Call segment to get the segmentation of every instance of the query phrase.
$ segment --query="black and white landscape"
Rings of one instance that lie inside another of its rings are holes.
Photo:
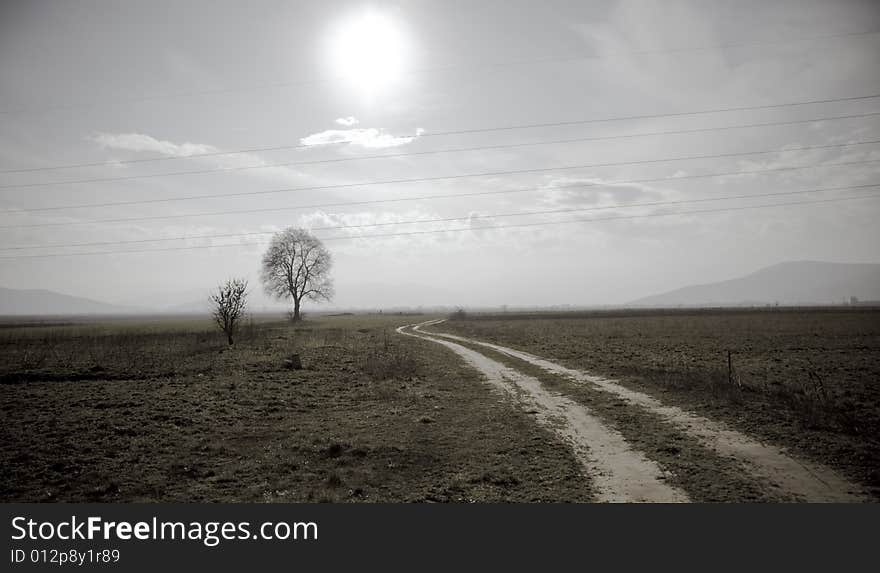
[[[880,7],[874,0],[684,0],[264,1],[0,2],[0,502],[876,502],[880,495]]]

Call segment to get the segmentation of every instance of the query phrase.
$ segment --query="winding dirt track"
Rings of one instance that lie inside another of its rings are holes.
[[[629,389],[612,380],[574,370],[524,352],[494,344],[438,332],[426,332],[421,329],[444,321],[436,320],[412,326],[412,332],[405,332],[402,326],[398,332],[432,341],[447,346],[484,374],[494,384],[511,393],[510,381],[526,395],[519,398],[543,408],[545,424],[552,422],[552,413],[562,415],[569,423],[556,428],[583,458],[590,474],[605,494],[599,496],[601,501],[687,501],[687,495],[658,481],[660,470],[655,464],[630,447],[619,433],[605,426],[584,407],[560,395],[548,392],[536,378],[526,376],[453,341],[463,342],[484,347],[537,366],[547,371],[612,394],[632,405],[653,413],[682,432],[692,436],[719,455],[736,460],[753,476],[805,501],[812,502],[859,502],[867,500],[860,487],[848,481],[829,468],[795,459],[775,446],[761,443],[718,422],[661,402],[652,396]],[[617,479],[623,481],[616,487]]]
[[[569,444],[595,485],[597,501],[606,502],[686,502],[690,499],[685,493],[663,482],[663,471],[653,462],[631,448],[621,434],[605,425],[586,408],[561,395],[549,392],[536,378],[530,377],[459,344],[407,331],[406,326],[396,329],[401,334],[427,340],[446,346],[483,374],[489,383],[511,396],[522,408],[535,413],[538,422],[554,431]]]

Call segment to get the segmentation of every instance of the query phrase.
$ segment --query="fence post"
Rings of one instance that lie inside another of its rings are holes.
[[[728,380],[729,384],[733,384],[732,363],[731,352],[728,348],[727,352],[728,374]]]

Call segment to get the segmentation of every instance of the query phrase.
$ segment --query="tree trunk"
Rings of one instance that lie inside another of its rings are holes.
[[[230,346],[234,344],[233,338],[232,334],[228,333],[227,334],[228,343]]]
[[[300,310],[300,300],[298,299],[294,299],[294,310],[293,321],[298,323],[301,319]]]

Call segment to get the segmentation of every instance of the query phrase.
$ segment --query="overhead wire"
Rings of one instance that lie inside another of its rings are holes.
[[[502,131],[572,126],[621,121],[672,118],[706,114],[781,108],[799,106],[847,102],[880,98],[880,93],[865,95],[757,105],[719,108],[658,114],[644,114],[549,122],[544,122],[429,132],[423,133],[416,137],[423,138],[497,132]],[[184,155],[72,164],[1,170],[0,174],[44,171],[88,167],[116,166],[129,164],[202,158],[274,151],[304,149],[319,147],[352,144],[356,139],[343,140],[323,143],[255,147],[224,151],[193,153]],[[390,137],[415,138],[416,134],[403,134]]]
[[[310,231],[317,231],[375,227],[459,221],[488,218],[498,218],[573,213],[588,211],[676,205],[683,204],[796,195],[835,191],[880,187],[880,183],[779,192],[744,194],[728,196],[634,203],[560,209],[521,211],[505,213],[483,214],[476,213],[467,216],[396,221],[387,222],[319,227],[311,227]],[[59,243],[40,245],[0,246],[0,251],[40,249],[133,244],[185,240],[244,237],[258,235],[273,234],[277,231],[254,231],[254,232],[199,235],[190,235],[145,239],[73,243]]]
[[[360,235],[322,237],[321,241],[328,241],[378,238],[472,231],[480,231],[498,229],[533,227],[539,226],[598,222],[606,221],[690,215],[723,212],[732,212],[753,209],[828,203],[862,199],[880,198],[878,194],[767,204],[707,209],[668,213],[654,213],[587,219],[578,219],[521,223],[475,227],[471,226],[462,228],[424,230]],[[50,253],[30,255],[1,256],[0,260],[8,260],[59,257],[105,255],[179,251],[187,250],[230,247],[257,246],[267,244],[264,240],[260,242],[224,244],[220,245],[204,245],[115,251],[101,251],[66,253]]]
[[[687,174],[650,178],[619,180],[579,182],[570,184],[482,191],[465,193],[425,195],[354,201],[348,201],[290,206],[277,206],[262,208],[241,209],[190,213],[183,213],[104,219],[90,220],[0,225],[0,230],[12,229],[69,226],[93,224],[121,223],[176,219],[196,217],[249,214],[256,213],[329,208],[400,202],[464,198],[532,192],[538,192],[630,184],[652,183],[670,181],[759,174],[775,172],[796,171],[820,168],[880,163],[879,158],[863,160],[796,166],[785,166],[759,169],[718,172],[703,174]]]
[[[765,154],[840,148],[880,143],[880,139],[854,142],[794,147],[778,149],[723,153],[638,160],[621,162],[610,162],[495,171],[424,177],[416,177],[344,183],[229,193],[169,197],[137,200],[74,205],[61,207],[56,206],[52,209],[69,209],[153,204],[223,198],[253,196],[310,191],[321,191],[381,185],[389,185],[457,180],[461,179],[507,175],[515,175],[584,169],[641,165],[705,159],[713,159]],[[29,212],[22,209],[9,209],[0,213],[11,214]],[[32,208],[31,212],[50,208]]]

